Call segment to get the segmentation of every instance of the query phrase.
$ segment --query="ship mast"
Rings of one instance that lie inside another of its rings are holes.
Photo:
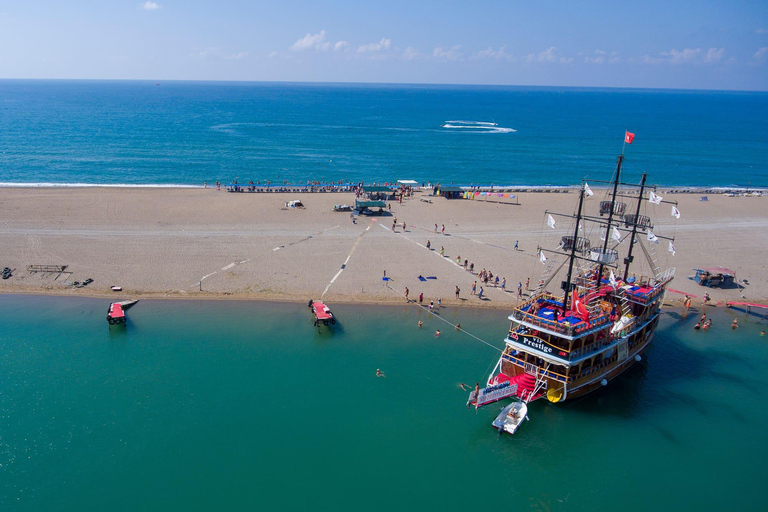
[[[612,195],[608,217],[602,254],[606,254],[608,244],[611,234],[610,235],[611,224],[614,212],[617,193],[623,159],[623,154],[618,156],[617,162],[617,166]],[[596,279],[596,288],[600,287],[604,265],[601,259]]]
[[[637,231],[637,226],[643,195],[647,174],[645,171],[642,176],[640,188],[635,215],[635,222],[633,222],[631,237],[627,256],[624,260],[625,266],[625,270],[623,280],[627,281],[630,265],[633,260],[632,252]]]
[[[585,192],[585,188],[583,184],[581,188],[577,214],[576,219],[576,224],[574,230],[574,241],[571,248],[571,253],[569,259],[569,264],[567,276],[567,280],[562,287],[565,293],[563,304],[563,308],[564,312],[568,310],[568,304],[569,294],[571,287],[572,275],[577,243],[579,233],[578,232],[581,221],[581,216],[583,203]]]

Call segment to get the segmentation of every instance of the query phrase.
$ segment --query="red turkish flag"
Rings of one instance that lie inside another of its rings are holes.
[[[625,143],[630,144],[632,144],[635,134],[627,131],[625,133]]]

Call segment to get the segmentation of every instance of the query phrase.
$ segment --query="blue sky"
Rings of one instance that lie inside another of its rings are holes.
[[[384,1],[226,1],[170,0],[136,1],[98,0],[0,2],[0,78],[146,79],[488,84],[768,90],[768,2],[762,1],[575,1],[544,0]]]

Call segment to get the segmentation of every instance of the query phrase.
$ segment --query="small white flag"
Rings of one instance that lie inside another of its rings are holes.
[[[670,240],[669,242],[669,250],[672,254],[674,257],[675,253],[675,248],[672,242]]]
[[[612,233],[612,238],[618,242],[621,242],[621,235],[617,228],[614,225]]]
[[[550,215],[552,214],[548,214],[548,218],[547,225],[553,229],[555,229],[555,225],[556,225],[555,219]]]
[[[609,281],[612,287],[617,288],[618,286],[615,276],[612,270],[611,269],[609,277]]]
[[[540,252],[539,257],[540,260],[542,264],[546,264],[547,259],[543,252]]]
[[[680,212],[674,205],[672,206],[671,215],[677,219],[680,219]]]
[[[657,236],[650,230],[648,230],[647,237],[648,241],[656,243],[659,243],[659,240]]]
[[[593,192],[587,183],[585,183],[585,189],[584,187],[585,194],[588,198],[589,197],[595,194]]]
[[[659,205],[663,199],[662,196],[660,196],[651,191],[650,193],[649,202],[655,204]]]

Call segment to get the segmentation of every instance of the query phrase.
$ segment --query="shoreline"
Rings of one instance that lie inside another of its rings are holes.
[[[191,184],[134,184],[82,183],[22,182],[18,183],[10,182],[0,182],[0,189],[137,189],[178,189],[215,190],[215,184],[207,186]],[[764,195],[768,194],[768,186],[719,186],[681,185],[671,186],[660,184],[646,186],[654,189],[661,193],[682,194],[717,194],[740,193],[758,193]],[[507,192],[526,193],[568,193],[578,191],[579,185],[481,185],[451,184],[445,186],[455,186],[470,191],[501,193]],[[345,182],[341,184],[331,183],[316,185],[286,183],[282,185],[240,184],[243,189],[253,185],[260,190],[253,191],[241,190],[233,193],[294,193],[290,191],[278,190],[282,188],[331,187],[347,187],[357,185]],[[349,193],[349,190],[303,190],[297,193]],[[424,192],[432,189],[432,187],[413,186],[414,190]],[[608,187],[591,185],[592,189],[596,191],[606,191]],[[222,191],[226,191],[225,186],[222,182]]]

